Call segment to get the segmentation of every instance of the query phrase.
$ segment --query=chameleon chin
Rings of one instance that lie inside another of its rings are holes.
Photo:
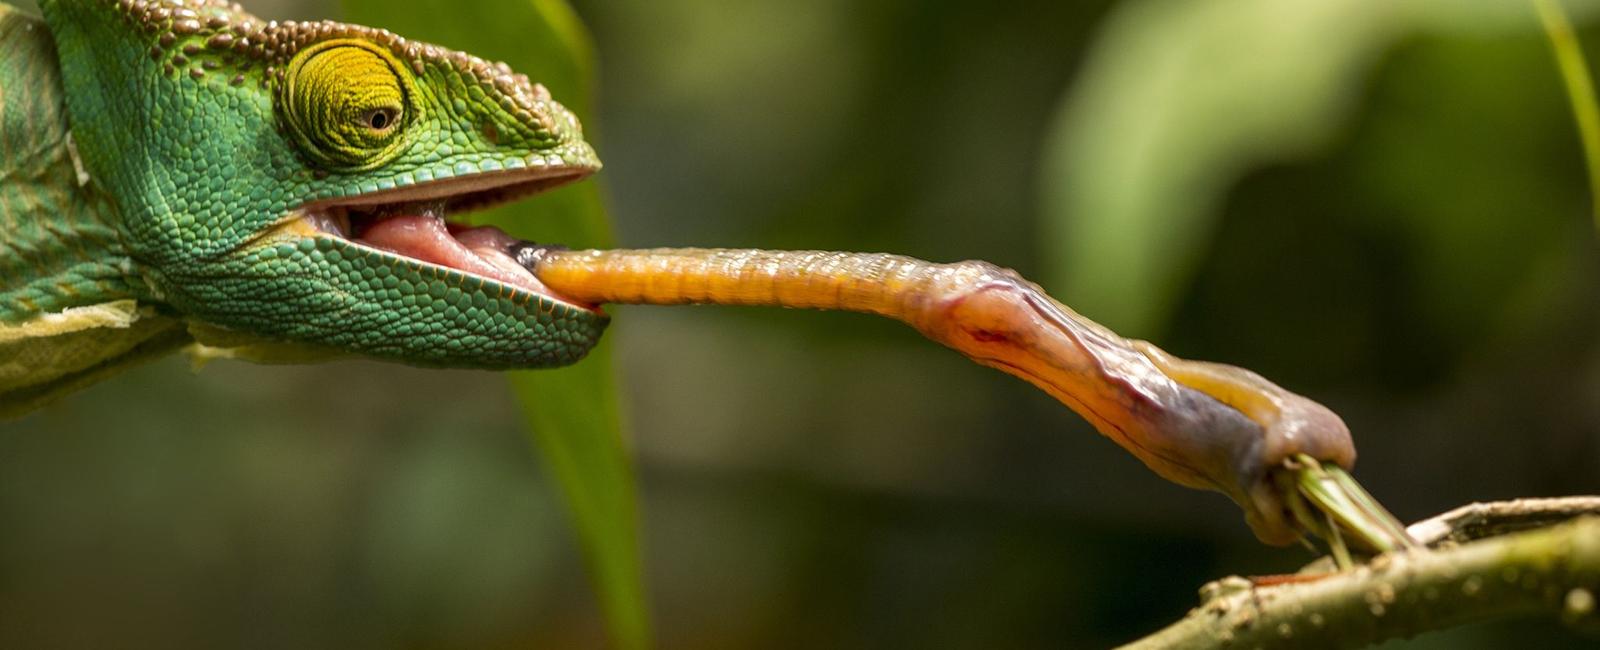
[[[1051,394],[1166,479],[1231,496],[1261,540],[1284,545],[1318,530],[1298,508],[1296,488],[1281,479],[1295,462],[1348,469],[1356,458],[1348,429],[1332,411],[1238,367],[1179,360],[1144,342],[1125,339],[1069,310],[1014,272],[983,262],[936,264],[890,254],[700,249],[573,251],[521,242],[494,228],[469,228],[454,221],[461,215],[585,178],[601,167],[577,120],[542,87],[503,65],[366,27],[330,22],[265,22],[216,0],[42,0],[43,20],[0,4],[0,76],[7,88],[0,111],[5,182],[0,198],[0,415],[18,415],[133,364],[182,349],[279,364],[353,354],[422,366],[497,369],[551,367],[579,362],[609,322],[600,303],[759,305],[858,311],[892,317],[975,361],[1024,379]],[[1380,548],[1396,541],[1357,534],[1353,539]]]

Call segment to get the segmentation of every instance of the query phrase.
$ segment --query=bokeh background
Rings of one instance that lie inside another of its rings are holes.
[[[1312,2],[780,0],[627,3],[573,0],[598,49],[597,133],[604,190],[621,244],[887,250],[937,260],[980,258],[1018,269],[1088,315],[1182,355],[1244,365],[1330,405],[1350,422],[1363,456],[1356,475],[1405,521],[1478,500],[1600,492],[1600,263],[1578,138],[1546,40],[1523,2]],[[1293,570],[1309,553],[1259,546],[1227,499],[1166,484],[1040,392],[923,341],[906,328],[860,315],[709,308],[618,308],[613,331],[639,485],[650,601],[660,648],[1099,648],[1147,634],[1185,613],[1208,578]],[[22,421],[0,424],[0,648],[599,648],[606,633],[559,495],[531,453],[512,394],[502,376],[351,362],[296,368],[216,362],[197,373],[174,357],[95,387]],[[1586,647],[1552,621],[1480,625],[1390,645],[1397,648]],[[254,0],[248,7],[267,18],[338,18],[337,9],[309,0]],[[1587,42],[1600,49],[1592,3],[1568,2]]]

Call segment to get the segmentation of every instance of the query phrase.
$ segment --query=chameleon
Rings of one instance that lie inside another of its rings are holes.
[[[376,29],[337,22],[260,21],[237,5],[217,0],[41,0],[41,17],[0,4],[0,392],[0,416],[18,416],[133,365],[175,352],[269,363],[298,363],[354,355],[420,366],[495,370],[562,366],[582,360],[608,326],[604,303],[758,305],[860,311],[895,318],[975,361],[1020,377],[1064,403],[1167,480],[1229,495],[1259,538],[1274,545],[1339,531],[1380,551],[1407,543],[1403,529],[1343,473],[1356,459],[1349,429],[1332,411],[1240,367],[1179,359],[1144,341],[1128,340],[1076,313],[1015,272],[979,260],[939,264],[888,254],[712,249],[574,250],[522,241],[495,228],[466,226],[462,215],[587,178],[602,168],[577,119],[542,86],[506,66]],[[1336,479],[1305,488],[1308,466]]]

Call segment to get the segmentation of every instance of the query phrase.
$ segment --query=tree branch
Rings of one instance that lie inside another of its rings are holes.
[[[1409,530],[1426,544],[1439,544],[1435,550],[1399,552],[1381,556],[1349,572],[1319,576],[1305,573],[1267,584],[1238,577],[1225,578],[1201,588],[1203,603],[1176,624],[1124,647],[1131,650],[1241,647],[1248,648],[1359,648],[1379,641],[1496,618],[1556,614],[1576,627],[1600,631],[1595,599],[1600,590],[1600,515],[1600,496],[1556,499],[1532,499],[1467,506],[1413,525]]]
[[[1600,515],[1600,496],[1573,496],[1569,497],[1520,499],[1506,501],[1470,504],[1413,524],[1406,531],[1420,543],[1432,547],[1445,542],[1464,543],[1479,539],[1548,526],[1584,515]]]

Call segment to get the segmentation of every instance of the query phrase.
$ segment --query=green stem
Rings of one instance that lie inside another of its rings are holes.
[[[1584,151],[1590,185],[1593,214],[1597,230],[1600,230],[1600,108],[1597,104],[1591,77],[1579,43],[1570,21],[1558,0],[1531,0],[1537,11],[1547,34],[1571,104]]]

